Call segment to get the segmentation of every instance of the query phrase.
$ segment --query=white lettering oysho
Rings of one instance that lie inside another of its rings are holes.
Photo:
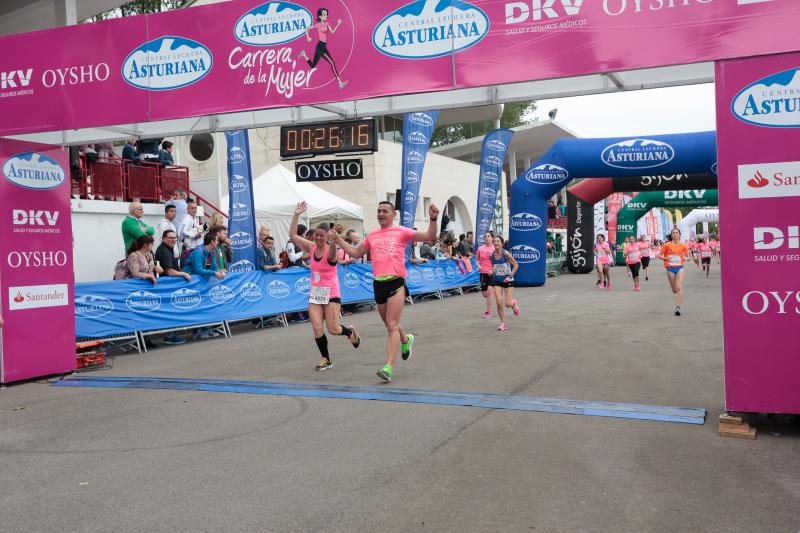
[[[714,0],[603,0],[603,9],[607,15],[616,16],[623,14],[632,6],[634,13],[640,13],[644,11],[659,11],[666,8],[686,7],[695,4],[710,4]]]
[[[750,291],[745,293],[742,299],[742,307],[748,314],[755,315],[762,315],[771,309],[773,299],[777,303],[778,307],[777,314],[790,314],[786,309],[786,304],[793,295],[797,304],[794,308],[794,314],[800,314],[800,291],[770,291],[766,292],[758,291]]]
[[[85,65],[62,68],[50,69],[46,70],[42,75],[42,83],[45,87],[50,88],[56,85],[62,86],[69,85],[78,85],[98,81],[102,82],[107,80],[110,74],[110,69],[107,63],[100,63],[96,65]]]
[[[57,266],[62,267],[66,265],[68,259],[66,251],[34,251],[33,252],[25,251],[20,252],[14,251],[9,252],[7,256],[7,264],[12,268],[18,268],[23,267],[27,268],[34,267],[52,267]]]

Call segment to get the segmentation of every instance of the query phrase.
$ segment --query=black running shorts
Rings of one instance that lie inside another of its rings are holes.
[[[373,290],[376,304],[383,304],[387,303],[388,299],[396,294],[401,290],[405,291],[405,296],[409,295],[405,280],[405,278],[399,277],[390,280],[384,281],[373,280]]]

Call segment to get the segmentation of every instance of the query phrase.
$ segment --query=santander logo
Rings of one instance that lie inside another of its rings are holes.
[[[761,188],[769,185],[769,180],[763,177],[760,171],[756,171],[755,176],[746,182],[750,187],[757,188]]]
[[[22,296],[20,292],[17,292],[17,294],[13,299],[14,302],[19,303],[23,302],[25,300],[24,296]]]

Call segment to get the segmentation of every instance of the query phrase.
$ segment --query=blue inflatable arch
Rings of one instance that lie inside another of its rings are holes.
[[[546,278],[546,253],[547,201],[574,178],[606,177],[635,178],[645,175],[694,174],[716,173],[716,131],[694,133],[613,138],[583,139],[561,139],[511,185],[510,220],[510,251],[519,264],[519,270],[514,278],[518,286],[542,286]]]

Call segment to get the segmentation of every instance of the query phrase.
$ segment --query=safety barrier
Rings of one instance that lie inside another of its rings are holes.
[[[559,276],[566,263],[566,254],[562,251],[560,252],[555,252],[547,254],[546,261],[546,272],[548,276]]]
[[[132,280],[79,283],[75,285],[76,334],[81,338],[104,338],[141,332],[151,333],[196,328],[202,325],[280,315],[307,309],[310,286],[310,273],[308,269],[295,267],[274,272],[229,273],[225,278],[194,276],[190,282],[174,277],[161,277],[156,285],[144,280]],[[463,272],[455,260],[408,265],[407,283],[412,296],[437,293],[441,298],[442,292],[478,284],[477,268],[470,273]],[[343,304],[375,301],[372,289],[373,277],[370,264],[354,264],[339,268],[339,277]]]

